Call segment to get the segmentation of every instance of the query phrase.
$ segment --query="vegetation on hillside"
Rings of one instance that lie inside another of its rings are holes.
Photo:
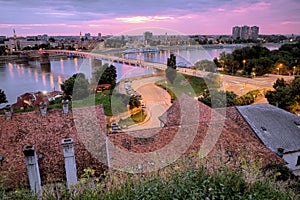
[[[102,178],[96,177],[93,169],[89,168],[84,170],[85,172],[76,185],[73,190],[69,191],[65,185],[60,183],[45,185],[43,188],[43,199],[60,199],[64,200],[73,199],[250,199],[258,200],[267,199],[285,200],[294,199],[299,199],[299,184],[286,167],[280,166],[270,166],[257,173],[248,174],[240,170],[234,170],[223,167],[210,173],[206,171],[204,167],[196,167],[189,164],[189,168],[185,165],[175,165],[171,164],[169,167],[169,172],[164,170],[160,172],[149,174],[145,176],[142,174],[129,174],[107,173],[103,174]],[[28,189],[16,189],[8,191],[0,184],[0,199],[18,199],[22,200],[33,199],[39,199],[32,195]],[[281,174],[285,174],[284,178]]]

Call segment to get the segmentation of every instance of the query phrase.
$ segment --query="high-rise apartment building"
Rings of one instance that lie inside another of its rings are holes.
[[[232,35],[233,39],[239,39],[241,35],[241,28],[237,26],[236,26],[232,28]]]
[[[257,26],[252,26],[251,29],[251,33],[250,38],[254,40],[257,40],[259,32],[259,27]]]
[[[144,41],[146,45],[150,43],[153,37],[153,33],[148,31],[144,32]]]
[[[242,27],[241,28],[241,39],[245,39],[246,40],[250,38],[250,27],[245,25]]]
[[[258,38],[259,31],[259,27],[258,26],[254,26],[250,27],[246,25],[242,26],[243,27],[236,26],[232,28],[232,38],[235,39],[242,39],[246,40],[250,39],[255,40]]]

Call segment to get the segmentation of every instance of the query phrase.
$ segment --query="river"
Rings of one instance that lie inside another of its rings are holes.
[[[84,66],[90,66],[90,60],[81,58],[70,58],[64,59],[51,59],[51,70],[47,71],[43,70],[38,62],[29,62],[29,65],[10,63],[0,64],[0,89],[4,90],[4,91],[10,104],[15,103],[18,96],[26,92],[49,91],[60,90],[60,84],[75,73],[82,71],[86,71]],[[221,49],[217,48],[182,50],[163,51],[148,53],[139,53],[123,54],[124,57],[131,58],[158,63],[166,63],[170,53],[174,53],[177,58],[177,63],[184,64],[189,66],[193,64],[197,61],[206,59],[211,60],[215,57],[218,57],[221,52],[231,53],[236,48],[233,46],[231,47],[223,48]],[[124,77],[130,77],[152,73],[152,69],[134,67],[123,64],[114,63],[117,69],[117,82]],[[278,48],[273,46],[267,48],[271,50]],[[88,79],[91,75],[87,75]]]

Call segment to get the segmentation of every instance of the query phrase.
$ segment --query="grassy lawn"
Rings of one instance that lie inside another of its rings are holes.
[[[142,111],[141,109],[141,111],[135,114],[130,117],[123,120],[120,120],[119,122],[119,126],[122,127],[129,127],[129,126],[143,122],[146,118],[147,115],[146,114],[143,109]]]
[[[88,97],[84,99],[80,100],[73,101],[72,103],[72,107],[76,108],[77,107],[82,107],[89,106],[98,105],[102,104],[104,108],[104,112],[106,116],[111,116],[115,114],[127,111],[127,107],[129,100],[129,96],[122,94],[116,94],[110,95],[110,93],[108,92],[101,92],[93,94],[92,94]]]
[[[193,76],[179,73],[177,73],[177,76],[172,85],[170,82],[160,81],[156,82],[155,84],[160,87],[166,90],[170,94],[171,98],[171,102],[173,102],[183,93],[185,93],[193,97],[197,96],[201,93],[203,93],[205,89],[207,89],[206,83],[205,82],[203,78]]]
[[[110,116],[127,111],[127,106],[129,102],[129,97],[128,95],[120,94],[113,94],[112,96],[110,91],[106,91],[97,93],[93,94],[90,94],[88,97],[81,100],[71,101],[69,103],[69,108],[83,107],[88,106],[93,106],[102,104],[104,108],[104,111],[105,115]],[[62,109],[61,99],[57,99],[54,103],[50,103],[48,106],[47,110],[56,109]],[[14,113],[29,112],[34,111],[35,109],[31,107],[29,107],[25,109],[14,109]],[[0,114],[4,114],[4,112],[0,112]]]

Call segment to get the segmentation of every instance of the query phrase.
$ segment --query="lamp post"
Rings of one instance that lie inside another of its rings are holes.
[[[246,60],[245,59],[241,62],[243,62],[243,69],[245,73],[245,66]]]
[[[280,63],[278,69],[277,67],[278,71],[278,75],[280,75],[280,69],[283,68],[283,64],[281,63]]]
[[[277,68],[278,72],[278,76],[279,74],[279,67]]]
[[[295,73],[296,66],[293,66],[293,75],[294,77]]]

